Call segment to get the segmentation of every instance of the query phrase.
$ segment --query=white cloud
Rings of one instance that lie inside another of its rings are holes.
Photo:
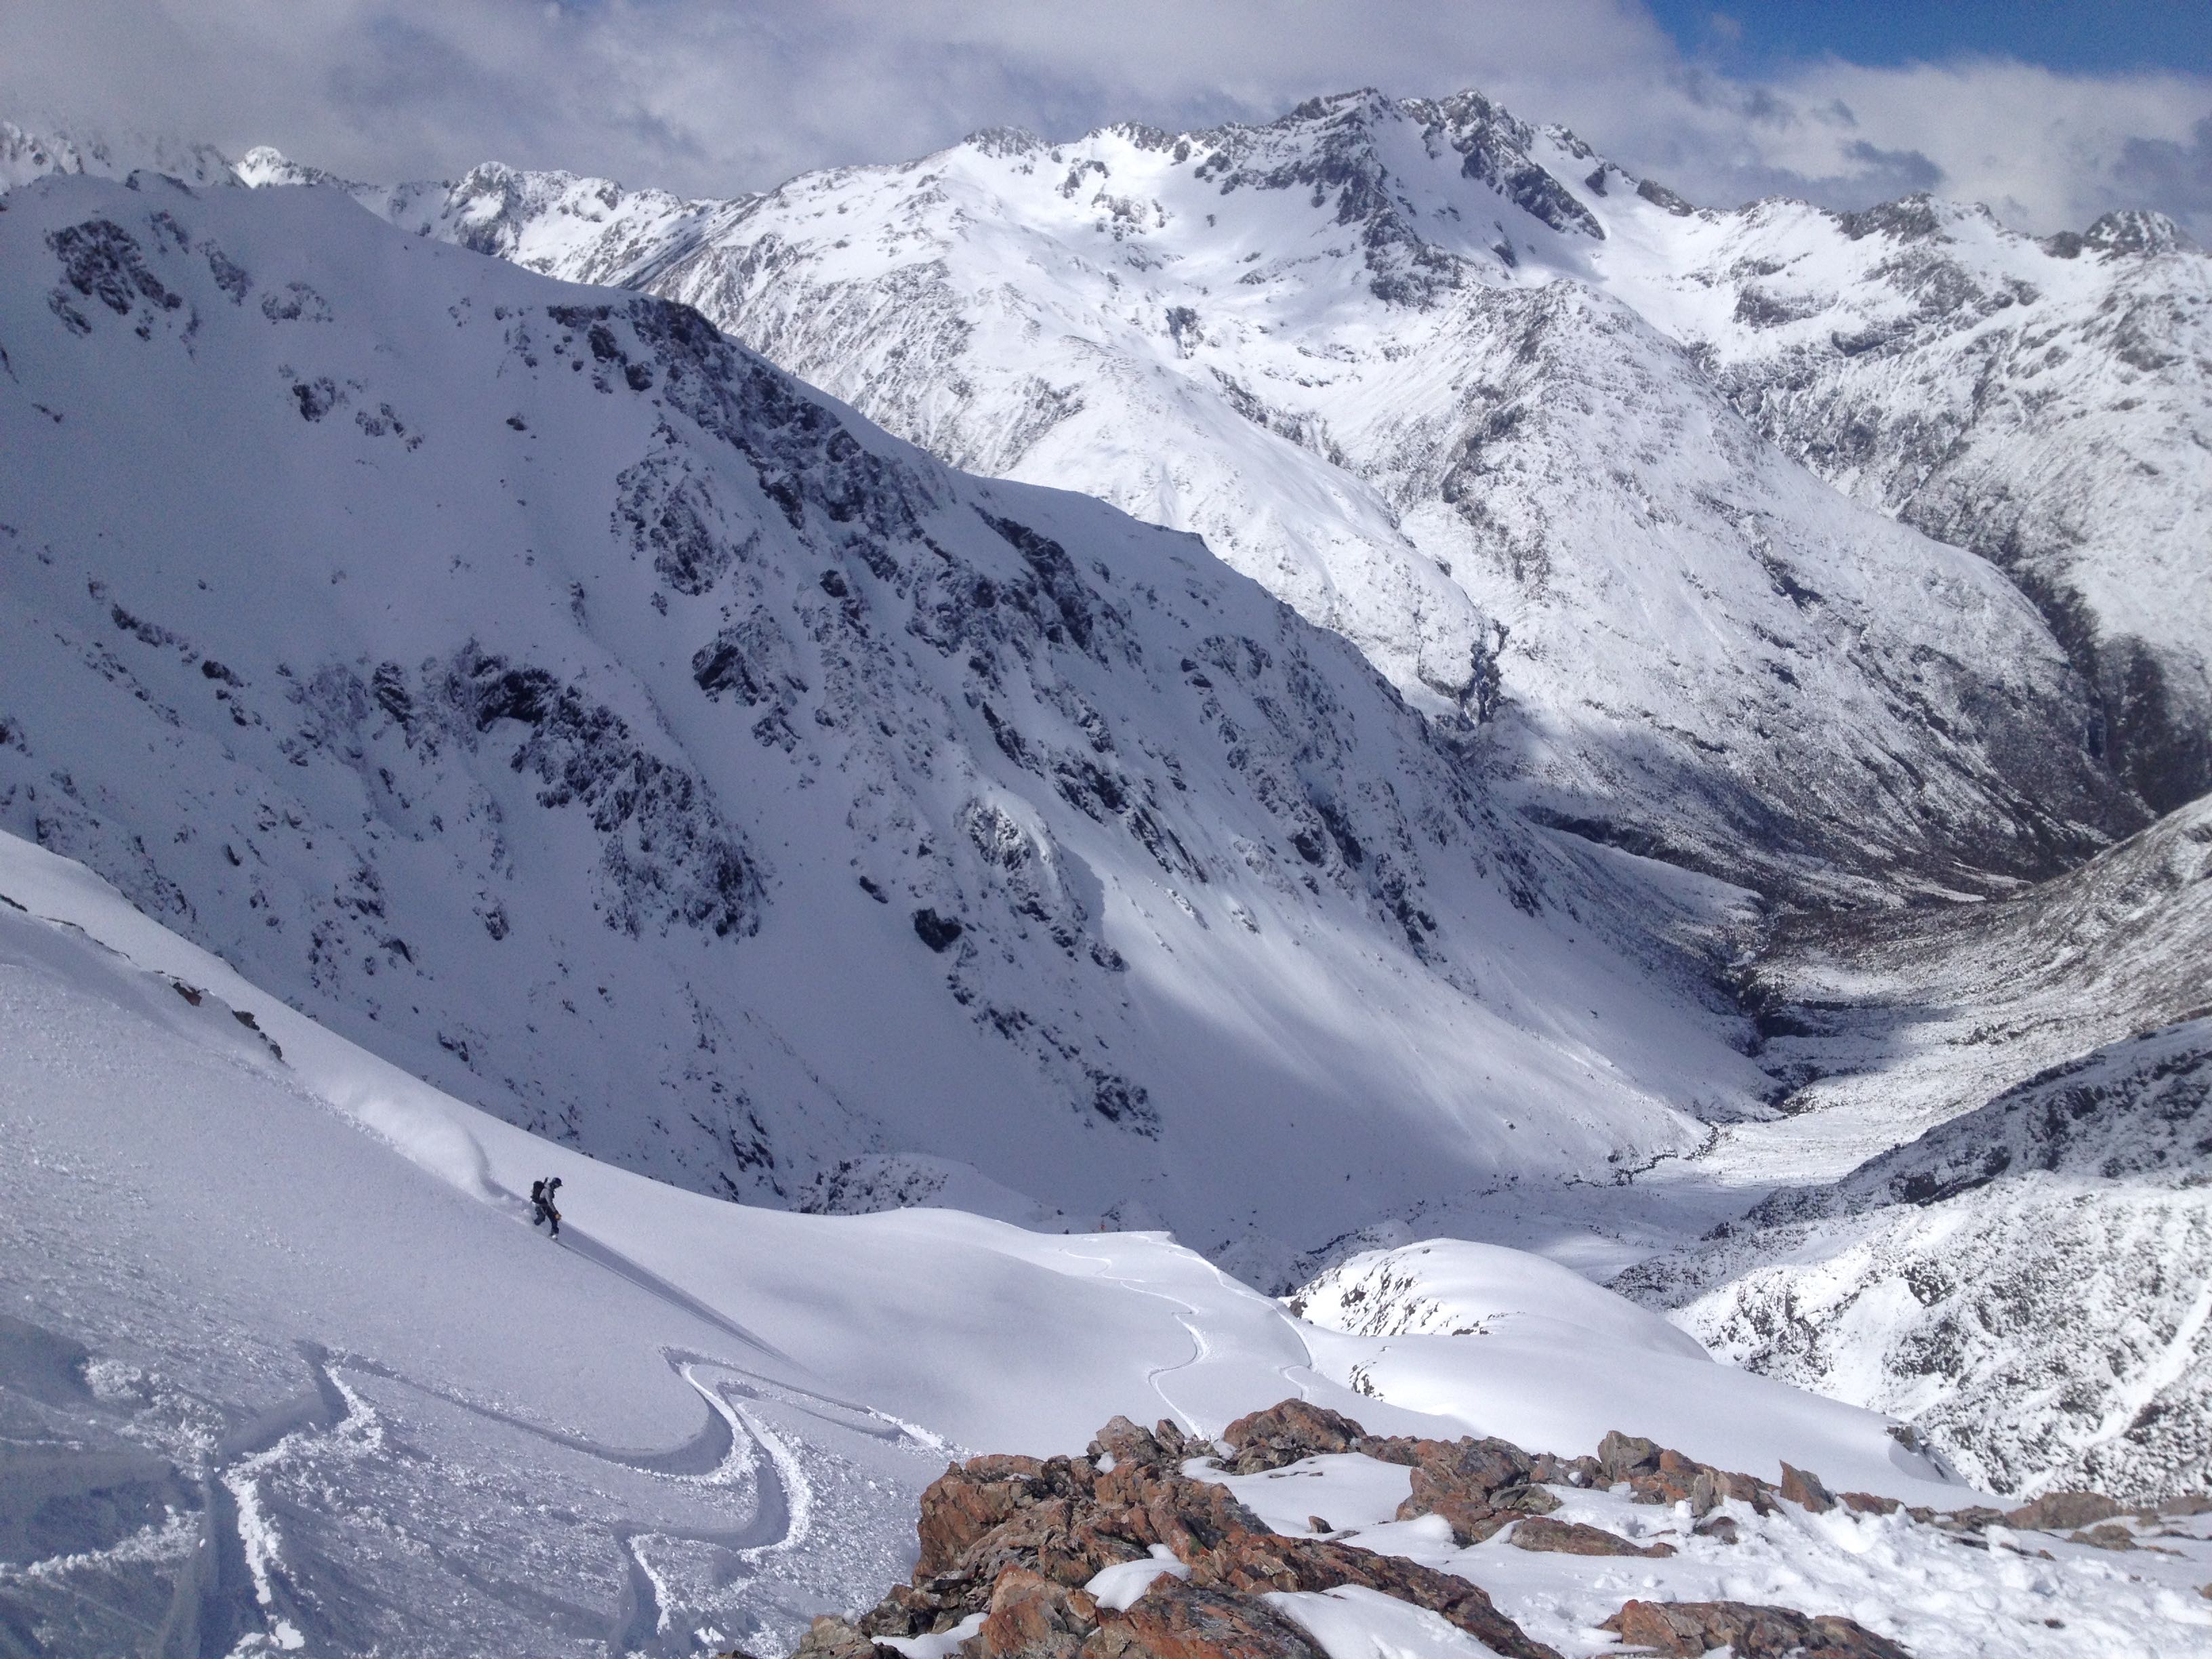
[[[2161,205],[2183,218],[2206,206],[2151,167],[2126,167],[2131,143],[2187,144],[2197,125],[2212,112],[2212,81],[2177,75],[2071,76],[2003,59],[1871,69],[1832,60],[1808,64],[1761,88],[1686,86],[1679,131],[1668,134],[1668,100],[1650,112],[1643,143],[1662,143],[1682,166],[1685,192],[1719,201],[1778,189],[1857,204],[1917,187],[1986,203],[2010,222],[2039,233],[2081,225],[2114,205]]]
[[[1182,126],[1269,117],[1316,93],[1370,83],[1401,94],[1482,87],[1532,120],[1563,120],[1631,167],[1656,173],[1696,199],[1727,203],[1777,191],[1852,204],[1919,187],[1984,200],[2028,229],[2081,223],[2112,204],[2159,204],[2212,232],[2202,178],[2212,81],[2177,76],[2073,77],[2001,60],[1879,70],[1822,61],[1754,85],[1693,70],[1634,0],[11,0],[0,9],[0,114],[207,139],[234,151],[258,142],[360,178],[451,175],[483,158],[566,167],[704,194],[763,186],[809,167],[911,157],[988,125],[1019,125],[1060,136],[1117,118]]]

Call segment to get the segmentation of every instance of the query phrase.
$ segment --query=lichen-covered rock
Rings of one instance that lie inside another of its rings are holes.
[[[1815,1474],[1797,1468],[1785,1462],[1782,1464],[1783,1476],[1779,1494],[1786,1500],[1798,1504],[1812,1513],[1822,1513],[1834,1509],[1837,1500]]]
[[[988,1613],[978,1633],[964,1649],[975,1659],[1072,1659],[1099,1625],[1100,1609],[1095,1599],[1081,1589],[1072,1589],[1026,1568],[1013,1565],[1000,1574],[993,1588]]]
[[[855,1639],[944,1632],[976,1613],[987,1617],[968,1659],[1069,1659],[1078,1648],[1089,1659],[1129,1650],[1198,1652],[1208,1630],[1229,1644],[1275,1642],[1280,1636],[1273,1616],[1220,1626],[1227,1603],[1203,1597],[1255,1598],[1268,1591],[1365,1587],[1435,1612],[1509,1659],[1555,1659],[1467,1579],[1328,1538],[1275,1534],[1224,1485],[1185,1476],[1181,1464],[1196,1448],[1179,1429],[1164,1423],[1151,1431],[1118,1417],[1098,1432],[1085,1459],[983,1456],[951,1467],[924,1492],[918,1528],[921,1548],[909,1583],[896,1586],[853,1627]],[[1556,1502],[1527,1480],[1534,1462],[1504,1442],[1419,1443],[1437,1468],[1456,1467],[1516,1483],[1485,1491],[1508,1519]],[[1133,1626],[1098,1607],[1082,1589],[1102,1568],[1142,1559],[1162,1546],[1188,1569],[1188,1584],[1158,1584],[1131,1610],[1153,1604]],[[1273,1456],[1313,1440],[1371,1443],[1359,1425],[1334,1413],[1309,1413],[1293,1401],[1231,1427]]]
[[[2044,1530],[2067,1530],[2086,1528],[2122,1514],[2122,1505],[2105,1493],[2084,1491],[2059,1491],[2048,1493],[2008,1513],[2008,1523],[2021,1528]]]
[[[1287,1400],[1278,1406],[1237,1419],[1224,1430],[1222,1438],[1235,1452],[1231,1465],[1238,1474],[1251,1474],[1285,1466],[1310,1455],[1341,1453],[1354,1449],[1354,1443],[1365,1437],[1359,1425],[1339,1413],[1302,1400]]]
[[[1081,1647],[1082,1659],[1328,1659],[1324,1650],[1300,1628],[1261,1600],[1164,1578],[1123,1614],[1110,1614]]]
[[[1691,1659],[1717,1649],[1729,1648],[1736,1659],[1792,1659],[1800,1655],[1833,1656],[1833,1659],[1910,1659],[1905,1650],[1844,1617],[1832,1615],[1809,1617],[1790,1609],[1730,1601],[1667,1602],[1632,1600],[1599,1627],[1619,1633],[1623,1645],[1680,1659]]]
[[[852,1624],[832,1614],[817,1617],[793,1654],[790,1659],[902,1659],[896,1650],[877,1644]]]
[[[1644,1547],[1603,1528],[1584,1523],[1563,1522],[1539,1516],[1517,1523],[1508,1540],[1520,1549],[1534,1552],[1599,1556],[1671,1557],[1677,1553],[1673,1546],[1660,1541]]]

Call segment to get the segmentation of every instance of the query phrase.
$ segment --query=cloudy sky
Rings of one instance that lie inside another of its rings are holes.
[[[1367,84],[1403,95],[1482,88],[1530,120],[1564,122],[1622,163],[1715,205],[1780,191],[1851,206],[1920,188],[1985,201],[2022,229],[2076,228],[2112,205],[2160,206],[2212,243],[2212,4],[2206,0],[0,0],[0,116],[26,125],[206,140],[233,154],[259,142],[358,179],[452,176],[485,158],[593,173],[696,194],[730,194],[823,165],[908,158],[987,125],[1018,125],[1058,137],[1121,118],[1177,127],[1271,117],[1313,94]]]

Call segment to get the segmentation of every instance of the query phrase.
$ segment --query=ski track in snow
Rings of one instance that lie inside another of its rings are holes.
[[[421,1382],[368,1358],[329,1355],[301,1345],[315,1394],[232,1449],[236,1460],[217,1470],[215,1479],[230,1496],[229,1529],[244,1559],[256,1602],[266,1612],[274,1646],[287,1652],[306,1646],[306,1638],[286,1613],[291,1599],[282,1595],[283,1534],[262,1500],[258,1485],[268,1474],[316,1442],[350,1436],[363,1454],[380,1449],[383,1428],[376,1413],[339,1375],[346,1368],[379,1376],[501,1425],[620,1467],[678,1481],[751,1488],[755,1516],[744,1526],[721,1529],[617,1525],[611,1533],[629,1563],[629,1574],[609,1644],[611,1656],[641,1651],[668,1627],[665,1588],[644,1556],[643,1540],[678,1539],[714,1545],[752,1559],[804,1544],[812,1530],[815,1493],[796,1455],[765,1424],[730,1401],[726,1389],[770,1382],[724,1360],[664,1351],[671,1369],[700,1395],[708,1411],[700,1433],[663,1452],[642,1452],[600,1444]],[[202,1592],[216,1601],[202,1614],[203,1628],[216,1626],[226,1588],[218,1579]],[[744,1384],[712,1386],[701,1374],[712,1369],[745,1379]],[[228,1544],[204,1538],[202,1549],[225,1552]],[[210,1507],[209,1525],[217,1524],[217,1509]]]
[[[1147,1382],[1187,1432],[1199,1432],[1206,1414],[1180,1406],[1160,1380],[1164,1377],[1196,1370],[1212,1356],[1214,1346],[1201,1326],[1202,1310],[1188,1301],[1110,1271],[1110,1261],[1070,1249],[1067,1257],[1093,1264],[1098,1270],[1098,1276],[1133,1292],[1168,1302],[1192,1341],[1193,1352],[1186,1360],[1154,1368],[1147,1376]],[[1298,1342],[1304,1357],[1304,1362],[1276,1367],[1286,1386],[1302,1399],[1312,1399],[1313,1357],[1294,1321],[1285,1316],[1281,1322]],[[1234,1283],[1214,1262],[1204,1261],[1204,1266],[1224,1285]]]

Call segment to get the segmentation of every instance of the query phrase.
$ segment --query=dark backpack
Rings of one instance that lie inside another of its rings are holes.
[[[545,1181],[541,1178],[533,1182],[531,1195],[533,1203],[541,1203],[544,1200],[545,1192]]]

